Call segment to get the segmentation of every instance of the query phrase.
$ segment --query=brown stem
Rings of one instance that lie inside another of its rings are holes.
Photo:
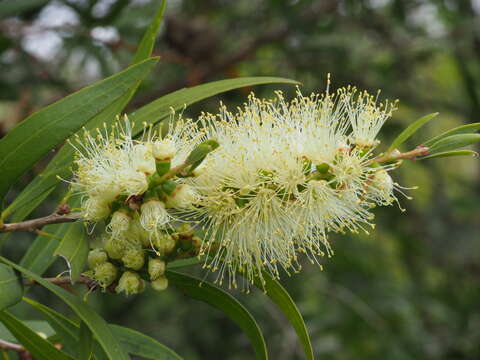
[[[33,231],[46,225],[51,224],[56,224],[69,222],[73,222],[81,218],[83,214],[81,213],[62,214],[58,212],[44,217],[15,223],[4,224],[0,224],[0,233],[4,232],[25,231]]]
[[[374,158],[367,162],[367,166],[373,163],[381,163],[405,159],[414,160],[418,157],[428,155],[429,151],[428,147],[421,145],[410,151],[403,153],[394,150],[376,158]]]
[[[68,276],[61,276],[63,277],[44,278],[42,279],[49,282],[60,286],[65,285],[71,285],[72,281],[70,277]],[[97,284],[94,280],[89,277],[85,275],[81,275],[77,281],[75,282],[77,283],[84,284],[90,288]],[[26,286],[31,286],[36,284],[37,282],[33,280],[29,281],[25,281],[24,284]]]
[[[20,345],[4,340],[0,339],[0,349],[17,351],[18,352],[24,351],[25,349]]]
[[[180,173],[184,170],[189,166],[192,164],[188,163],[184,163],[182,164],[177,166],[171,169],[166,173],[160,177],[154,180],[152,184],[153,187],[163,183],[164,182],[175,176],[176,174]]]

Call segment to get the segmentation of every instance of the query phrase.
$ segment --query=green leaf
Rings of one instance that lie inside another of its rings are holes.
[[[158,31],[159,31],[166,5],[166,0],[162,0],[160,5],[144,35],[140,43],[132,60],[132,64],[137,63],[151,56],[155,43]]]
[[[183,359],[172,350],[161,344],[156,340],[137,331],[116,325],[109,325],[114,335],[120,342],[125,350],[130,354],[148,359],[177,360]],[[31,299],[25,298],[23,299],[38,310],[43,313],[57,333],[69,344],[77,344],[79,337],[78,333],[79,329],[78,325],[61,314]]]
[[[6,311],[2,311],[0,314],[0,320],[23,346],[38,360],[74,360],[74,358],[58,350],[50,343],[28,327],[15,317]]]
[[[70,175],[70,165],[73,159],[73,148],[69,146],[64,146],[49,164],[45,170],[30,183],[4,212],[1,217],[5,218],[11,212],[21,211],[23,217],[15,221],[21,221],[48,196],[58,184],[58,177],[67,179]],[[166,2],[167,1],[163,0],[158,9],[150,25],[144,35],[132,60],[131,65],[136,64],[146,59],[151,55],[164,13]],[[86,124],[85,128],[91,130],[97,128],[103,124],[111,124],[117,115],[121,113],[135,93],[141,81],[137,81],[130,90],[110,105]]]
[[[429,147],[440,140],[452,135],[462,134],[475,133],[479,131],[480,129],[480,123],[470,123],[472,124],[463,125],[449,130],[425,142],[423,145]]]
[[[47,337],[52,337],[55,333],[54,329],[50,325],[48,322],[41,320],[27,320],[22,322],[32,330],[37,333],[43,333]],[[18,343],[18,341],[12,333],[0,322],[0,339],[14,343]]]
[[[256,359],[268,359],[267,348],[261,330],[253,317],[239,301],[221,289],[205,281],[183,274],[171,271],[167,271],[166,275],[170,283],[177,287],[188,296],[206,303],[222,311],[234,321],[246,334],[252,342],[256,355]]]
[[[0,199],[4,197],[10,186],[37,161],[53,148],[72,135],[93,117],[118,98],[124,94],[138,81],[144,78],[159,59],[148,59],[94,85],[86,87],[75,93],[64,98],[59,101],[40,110],[21,122],[4,137],[0,141],[0,166],[3,174],[0,178]]]
[[[23,294],[23,285],[20,278],[15,272],[12,267],[4,264],[0,264],[0,310],[5,309],[21,301]]]
[[[69,306],[88,327],[92,332],[95,338],[100,344],[103,349],[110,360],[130,360],[128,356],[123,350],[119,343],[112,333],[106,322],[87,305],[74,295],[68,292],[62,288],[47,281],[30,271],[16,264],[1,256],[0,255],[0,260],[16,269],[26,276],[31,278],[37,283],[49,290]]]
[[[257,277],[255,280],[255,286],[261,290],[265,291],[267,296],[276,304],[286,317],[295,330],[303,348],[306,358],[313,360],[314,358],[313,350],[311,342],[305,323],[301,314],[295,303],[288,293],[278,281],[273,278],[267,273],[262,273],[263,281]]]
[[[78,220],[72,224],[68,224],[68,230],[64,236],[57,249],[55,250],[54,255],[58,255],[62,257],[66,260],[70,273],[72,283],[76,282],[80,276],[86,264],[89,250],[89,244],[84,224],[82,220]]]
[[[80,327],[74,322],[61,314],[50,308],[29,298],[24,297],[23,300],[24,301],[32,306],[37,310],[42,313],[45,318],[57,334],[61,337],[62,343],[66,349],[70,349],[73,353],[77,348],[79,337],[78,332]]]
[[[433,113],[422,117],[411,124],[403,131],[398,135],[392,143],[387,151],[388,152],[392,151],[397,148],[402,144],[416,132],[424,125],[438,115],[440,113]]]
[[[4,18],[20,14],[25,11],[28,11],[42,6],[46,4],[50,0],[18,0],[12,1],[6,0],[0,2],[0,18]]]
[[[138,135],[142,130],[142,125],[144,122],[155,124],[169,117],[171,113],[171,108],[178,110],[184,107],[218,94],[243,87],[264,84],[278,83],[297,84],[299,83],[289,79],[273,77],[247,77],[241,78],[222,80],[200,85],[190,88],[185,88],[164,96],[142,107],[129,115],[130,119],[138,125],[134,130],[134,135]],[[64,178],[68,178],[71,174],[71,163],[73,159],[73,148],[64,146],[59,153],[49,164],[45,170],[31,182],[15,200],[2,214],[2,218],[6,218],[10,214],[14,213],[20,209],[26,217],[35,207],[39,202],[34,200],[40,198],[45,199],[60,181],[57,176]],[[88,129],[94,129],[102,125],[102,123],[111,124],[117,112],[106,116],[99,121],[91,122],[85,126]],[[15,221],[20,221],[24,219],[18,219]]]
[[[39,275],[43,274],[55,260],[54,252],[58,247],[60,243],[56,238],[63,238],[69,228],[70,224],[67,223],[63,224],[46,225],[43,229],[43,231],[53,234],[55,238],[43,235],[38,235],[30,246],[20,262],[21,266]]]
[[[154,339],[134,330],[116,325],[109,325],[113,333],[119,340],[126,351],[132,355],[139,356],[146,359],[159,360],[181,360],[182,358],[172,350],[160,343]]]
[[[79,330],[78,354],[77,359],[80,360],[90,360],[93,355],[93,343],[94,345],[92,333],[84,322],[81,322]]]
[[[429,151],[429,156],[437,153],[446,152],[464,147],[475,143],[480,142],[480,134],[459,134],[455,135],[452,135],[444,138],[436,142],[430,146]]]
[[[478,157],[478,153],[474,151],[470,150],[456,150],[458,151],[440,152],[435,154],[417,158],[417,160],[422,160],[426,159],[439,158],[449,157],[460,156],[467,156]]]

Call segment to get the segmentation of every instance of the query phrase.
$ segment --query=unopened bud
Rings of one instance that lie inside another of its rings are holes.
[[[174,141],[170,139],[163,139],[153,143],[153,154],[156,160],[159,161],[170,160],[174,157],[176,153],[176,149]]]
[[[167,289],[168,285],[168,280],[166,277],[162,276],[163,277],[160,277],[151,282],[151,285],[154,290],[159,291],[163,291]]]
[[[194,191],[192,187],[186,184],[178,185],[170,196],[168,196],[166,204],[170,208],[188,208],[197,200],[198,196],[196,192]]]
[[[141,249],[130,249],[126,250],[121,260],[127,268],[130,268],[134,270],[139,270],[144,264],[144,259],[145,255],[143,250]]]
[[[119,280],[118,286],[116,288],[116,292],[119,293],[123,292],[127,295],[137,294],[144,290],[144,282],[137,273],[129,271],[125,271],[122,275]]]
[[[128,236],[134,243],[138,243],[145,247],[147,247],[150,245],[149,236],[145,229],[144,229],[140,223],[140,222],[139,218],[135,218],[135,219],[131,221],[129,230],[128,231]]]
[[[155,158],[153,156],[152,150],[149,145],[143,144],[136,144],[133,148],[133,156],[134,166],[135,170],[143,173],[147,175],[153,174],[156,170]]]
[[[113,259],[120,259],[123,257],[125,250],[125,242],[123,239],[117,238],[111,238],[105,243],[104,247],[109,257]]]
[[[111,233],[113,237],[116,237],[121,234],[125,232],[129,229],[131,218],[124,210],[119,210],[114,213],[113,214],[110,222],[107,228],[107,230]]]
[[[152,238],[152,242],[155,249],[158,251],[163,254],[167,254],[173,251],[176,245],[176,241],[171,237],[173,236],[166,234],[160,233],[156,235],[156,236]]]
[[[166,265],[164,261],[160,259],[150,259],[148,263],[148,271],[151,280],[155,280],[161,276],[165,273]]]
[[[140,223],[144,229],[148,231],[152,231],[156,230],[160,227],[167,223],[171,219],[165,208],[165,204],[156,198],[151,199],[146,201],[141,207]]]
[[[83,207],[85,211],[85,216],[84,214],[85,219],[93,221],[98,221],[104,219],[110,215],[110,207],[108,203],[99,197],[90,197],[83,203]]]
[[[104,249],[97,248],[92,250],[88,253],[88,260],[87,260],[89,268],[92,269],[103,263],[107,262],[108,258],[107,254]]]
[[[105,262],[95,267],[93,277],[98,284],[103,287],[107,287],[113,283],[117,277],[118,272],[117,268],[113,264],[109,262]]]

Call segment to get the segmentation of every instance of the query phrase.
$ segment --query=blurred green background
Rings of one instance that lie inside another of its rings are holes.
[[[399,109],[383,128],[384,145],[408,124],[424,114],[438,111],[441,115],[413,138],[411,147],[449,127],[477,121],[480,108],[480,0],[235,0],[170,0],[155,53],[163,58],[150,78],[145,81],[128,110],[133,109],[173,90],[213,80],[239,76],[272,75],[297,79],[303,83],[302,93],[325,90],[327,72],[332,74],[333,88],[351,84],[373,92],[382,88],[381,98],[400,99]],[[404,186],[419,186],[419,190],[406,190],[413,200],[400,199],[404,212],[397,207],[376,209],[377,229],[370,235],[331,236],[334,258],[323,260],[324,272],[305,261],[303,273],[281,279],[304,315],[317,357],[323,359],[480,359],[480,161],[470,158],[452,158],[405,164],[394,176]],[[159,2],[154,0],[102,0],[24,1],[2,0],[0,6],[0,137],[32,112],[82,87],[126,67],[142,34]],[[151,335],[188,359],[252,359],[253,355],[248,339],[220,312],[185,297],[173,288],[161,294],[150,292],[131,298],[98,293],[88,299],[108,321],[131,327]],[[262,292],[255,291],[251,294],[234,293],[257,317],[265,333],[272,359],[303,359],[294,331]],[[194,117],[202,110],[215,111],[220,100],[232,107],[242,103],[251,89],[231,92],[189,108],[184,113]],[[10,258],[19,260],[34,237],[26,234],[8,240],[2,250]],[[47,158],[20,180],[10,195],[10,200],[46,165]],[[58,201],[58,193],[33,213],[33,217],[49,213]],[[43,303],[57,304],[48,293],[35,289],[32,294]],[[25,318],[39,318],[28,307],[18,306],[15,312]],[[254,89],[258,96],[271,96],[275,87],[262,86]],[[48,272],[53,276],[65,270],[65,264],[59,260]],[[290,96],[296,89],[282,88]]]

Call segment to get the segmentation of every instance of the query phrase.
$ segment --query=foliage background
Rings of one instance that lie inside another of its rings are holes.
[[[243,0],[169,0],[164,26],[154,52],[163,58],[133,100],[132,109],[172,90],[212,80],[238,76],[271,75],[293,78],[303,82],[302,92],[323,91],[327,73],[331,73],[334,87],[353,84],[371,91],[382,89],[381,97],[401,99],[399,110],[384,129],[385,142],[419,116],[435,111],[442,114],[415,137],[417,141],[454,126],[477,121],[480,108],[480,2],[476,0],[325,0],[321,1]],[[328,359],[480,359],[480,210],[480,162],[470,158],[454,158],[407,164],[396,174],[399,184],[421,188],[407,192],[415,198],[411,201],[401,199],[405,214],[396,207],[377,209],[377,228],[370,236],[353,235],[331,237],[336,256],[324,260],[325,271],[305,262],[303,273],[281,280],[304,313],[317,357]],[[34,1],[18,17],[4,16],[0,19],[0,132],[4,134],[18,122],[33,111],[77,89],[126,67],[158,1],[152,0],[64,0],[60,1]],[[150,292],[131,298],[101,294],[93,294],[89,300],[108,321],[128,326],[151,335],[189,359],[247,359],[253,356],[248,339],[222,314],[171,289],[161,294]],[[252,310],[265,332],[272,359],[301,359],[302,355],[293,330],[265,296],[237,294]],[[5,243],[2,252],[18,260],[32,240],[27,234]],[[228,93],[220,98],[231,107],[243,102],[250,89]],[[37,164],[34,171],[22,178],[10,195],[11,200],[45,165],[47,158]],[[195,116],[202,110],[215,111],[219,98],[187,108],[186,115]],[[48,214],[58,200],[53,196],[33,216]],[[43,302],[57,303],[39,288],[34,294]],[[270,96],[275,88],[264,86],[254,89],[258,95]],[[54,276],[66,268],[59,260],[48,272]],[[23,317],[33,316],[25,306],[17,306],[15,312]],[[283,88],[291,95],[295,89]]]

